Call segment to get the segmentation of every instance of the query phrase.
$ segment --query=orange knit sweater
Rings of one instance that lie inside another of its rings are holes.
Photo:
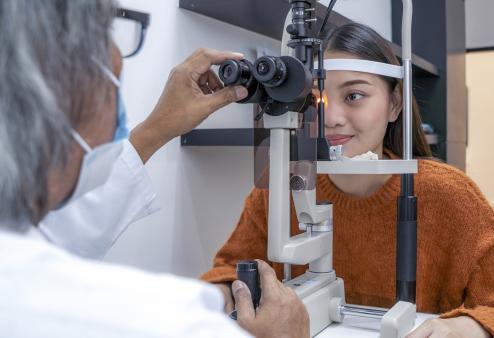
[[[419,160],[419,171],[415,179],[415,193],[418,198],[417,306],[419,312],[434,313],[446,313],[444,317],[468,315],[475,319],[494,336],[494,212],[476,185],[462,172],[448,165],[428,160]],[[357,198],[341,192],[332,183],[327,175],[319,175],[317,184],[318,200],[329,200],[333,202],[334,230],[334,268],[338,276],[344,278],[347,303],[391,308],[395,301],[396,201],[400,188],[400,175],[393,176],[374,194],[365,198]],[[255,188],[246,200],[244,209],[236,228],[214,259],[214,267],[203,275],[202,279],[213,283],[233,281],[236,277],[235,266],[237,260],[256,258],[267,260],[267,219],[268,191]],[[299,233],[295,212],[292,203],[291,231],[293,235]],[[307,267],[295,265],[292,269],[293,277],[302,274]],[[274,262],[273,267],[281,279],[283,266]]]

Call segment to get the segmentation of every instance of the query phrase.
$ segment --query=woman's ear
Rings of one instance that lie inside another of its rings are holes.
[[[401,112],[403,107],[402,94],[402,86],[399,84],[397,84],[391,94],[390,100],[391,102],[389,115],[388,122],[395,122],[398,118]]]

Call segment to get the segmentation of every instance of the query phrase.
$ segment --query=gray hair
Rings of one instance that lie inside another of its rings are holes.
[[[65,165],[72,142],[69,129],[97,112],[95,100],[104,91],[109,90],[98,63],[111,66],[111,47],[110,30],[115,10],[113,0],[0,0],[0,144],[1,148],[0,163],[0,222],[7,224],[18,224],[35,222],[47,205],[47,182],[50,169],[61,168]]]

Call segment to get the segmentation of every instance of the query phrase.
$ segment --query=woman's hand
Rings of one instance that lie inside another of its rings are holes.
[[[456,317],[458,318],[444,319],[431,319],[425,322],[413,332],[406,336],[406,338],[491,338],[490,334],[477,322],[473,319],[467,316]]]
[[[231,289],[231,283],[217,283],[216,286],[219,287],[223,294],[225,300],[224,311],[226,314],[230,314],[234,309],[235,306]]]

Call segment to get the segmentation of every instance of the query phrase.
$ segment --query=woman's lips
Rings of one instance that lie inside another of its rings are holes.
[[[342,145],[346,143],[352,139],[354,137],[351,135],[326,135],[326,138],[329,142],[331,146],[335,146]]]

